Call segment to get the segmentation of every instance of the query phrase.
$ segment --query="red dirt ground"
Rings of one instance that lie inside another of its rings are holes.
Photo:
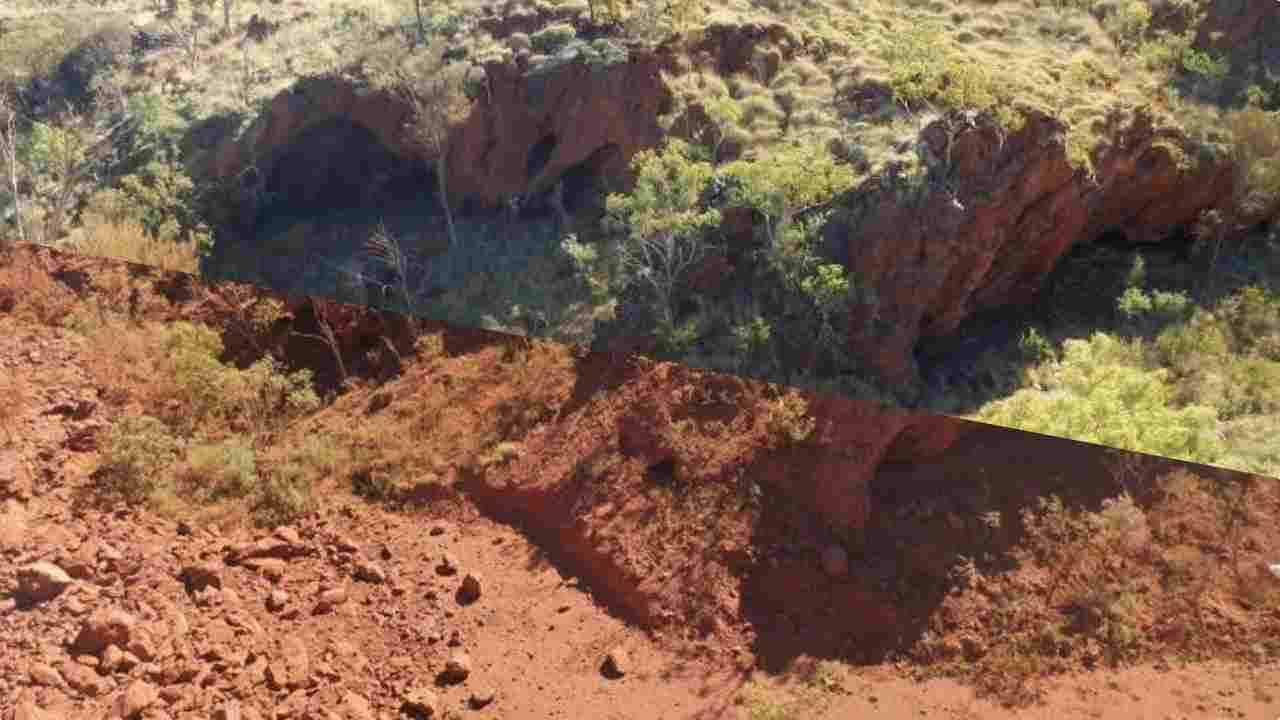
[[[495,339],[451,330],[442,357],[412,360],[392,379],[365,382],[287,432],[281,442],[311,434],[342,444],[354,425],[394,440],[415,477],[384,503],[355,496],[341,472],[316,487],[316,510],[281,529],[257,529],[233,513],[194,527],[120,501],[91,502],[98,451],[94,438],[121,410],[99,349],[71,330],[50,327],[75,302],[101,301],[107,312],[125,312],[127,287],[143,287],[137,316],[158,320],[201,319],[226,328],[229,310],[212,292],[110,263],[24,249],[0,275],[0,414],[0,499],[0,592],[16,590],[19,568],[49,560],[75,578],[56,598],[29,607],[0,594],[0,718],[395,718],[412,688],[430,688],[439,698],[438,718],[792,718],[853,717],[1276,718],[1280,716],[1280,606],[1258,565],[1280,561],[1280,496],[1274,480],[1255,478],[1236,538],[1226,545],[1214,525],[1216,501],[1193,484],[1175,494],[1160,482],[1181,467],[1153,461],[1118,478],[1099,449],[1055,439],[831,401],[811,405],[821,423],[817,445],[776,448],[764,419],[773,393],[760,384],[700,374],[675,365],[575,356],[541,346],[514,360]],[[1125,485],[1145,511],[1154,538],[1132,554],[1103,558],[1082,584],[1138,583],[1128,621],[1138,636],[1123,662],[1108,663],[1097,631],[1066,631],[1051,658],[1027,655],[1011,642],[1079,610],[1038,601],[1052,563],[1027,560],[1015,519],[1034,497],[1058,492],[1071,507],[1094,508]],[[824,573],[819,553],[837,542],[850,549],[850,571],[841,578]],[[436,684],[451,652],[469,654],[471,674],[459,684]],[[1203,569],[1207,587],[1193,597],[1183,592],[1173,558]],[[496,440],[517,437],[520,451],[501,463],[474,461]],[[839,492],[840,482],[886,458],[865,493]],[[974,557],[979,574],[966,584],[945,580],[957,554]],[[1009,684],[1035,687],[1030,705],[1003,707]],[[466,574],[477,575],[482,595],[467,604],[457,594]],[[426,406],[447,433],[414,434]],[[1000,531],[983,534],[976,519],[992,511],[1005,518]],[[622,678],[601,673],[607,653],[621,649]],[[1241,566],[1252,596],[1229,578],[1228,565]],[[909,429],[905,434],[870,432],[877,421]],[[655,465],[668,458],[674,477],[655,480]],[[243,559],[256,541],[273,560]],[[346,597],[325,608],[320,595],[335,589]],[[436,569],[446,553],[458,570],[445,576]],[[100,613],[126,611],[113,630]],[[492,702],[476,710],[467,701],[491,694]],[[268,607],[271,594],[282,591],[283,608]],[[66,286],[88,280],[79,299]]]

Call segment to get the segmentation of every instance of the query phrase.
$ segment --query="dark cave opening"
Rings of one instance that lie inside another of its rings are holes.
[[[1127,250],[1130,248],[1127,234],[1122,228],[1114,227],[1103,231],[1094,241],[1095,245],[1116,250]]]
[[[395,155],[367,129],[348,120],[334,119],[309,128],[276,159],[262,189],[273,198],[272,213],[311,215],[354,210],[372,210],[425,201],[434,203],[435,180],[430,168],[423,163],[408,161]]]
[[[526,178],[531,181],[536,179],[546,167],[553,155],[559,139],[551,132],[539,140],[530,150],[526,165]]]
[[[601,182],[611,164],[625,163],[621,150],[616,144],[608,144],[596,150],[585,160],[567,169],[561,176],[564,186],[564,199],[566,210],[575,215],[581,212],[600,213],[604,212],[604,191]]]

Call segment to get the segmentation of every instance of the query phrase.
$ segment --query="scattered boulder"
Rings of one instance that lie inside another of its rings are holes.
[[[100,676],[93,668],[72,660],[66,660],[61,664],[60,673],[71,689],[87,697],[96,697],[107,690],[106,679]]]
[[[68,574],[55,564],[47,562],[36,562],[19,569],[17,576],[17,590],[15,598],[19,604],[29,606],[47,602],[57,597],[69,587],[74,581]]]
[[[129,645],[133,632],[137,625],[136,619],[130,614],[118,608],[106,608],[93,612],[83,623],[80,631],[73,642],[72,648],[75,653],[98,657],[110,644],[125,647]]]
[[[179,578],[184,584],[188,592],[193,593],[198,592],[210,587],[222,589],[223,584],[219,568],[212,564],[198,564],[184,567],[179,574]]]
[[[439,717],[439,700],[436,694],[428,688],[414,687],[405,692],[402,699],[401,709],[403,713],[422,720],[433,720]]]
[[[361,561],[355,568],[354,575],[357,580],[376,584],[380,584],[386,581],[387,577],[385,571],[378,563],[370,561]]]
[[[605,655],[602,667],[602,672],[608,679],[617,679],[625,676],[628,669],[629,661],[628,653],[622,648],[615,648]]]
[[[112,717],[122,720],[133,720],[137,718],[146,710],[154,705],[159,699],[156,689],[147,682],[140,680],[135,680],[128,685],[116,698],[112,706]]]
[[[476,572],[468,572],[462,582],[459,592],[459,599],[465,604],[473,603],[480,598],[482,590],[481,575]]]
[[[458,571],[458,565],[455,559],[448,553],[444,553],[441,557],[436,567],[437,573],[443,576],[450,576],[455,575]]]
[[[138,658],[115,645],[109,645],[102,653],[101,663],[100,667],[109,672],[127,672],[138,664]]]
[[[64,681],[61,675],[55,668],[43,663],[34,663],[28,667],[28,675],[34,685],[60,688],[64,686]]]
[[[471,658],[464,652],[459,651],[452,653],[446,663],[444,671],[441,675],[441,679],[448,684],[457,684],[465,681],[469,676],[471,672]]]
[[[242,565],[247,568],[262,575],[273,582],[278,582],[283,579],[286,566],[286,562],[278,558],[254,558],[243,561]]]
[[[266,606],[269,611],[276,612],[284,609],[287,605],[290,599],[290,595],[286,592],[282,590],[274,590],[268,596],[266,602]]]
[[[347,601],[347,592],[345,587],[338,586],[325,589],[319,594],[316,611],[321,613],[330,611],[343,604]]]
[[[490,687],[473,691],[469,699],[469,704],[473,710],[479,710],[491,704],[495,698],[495,692]]]

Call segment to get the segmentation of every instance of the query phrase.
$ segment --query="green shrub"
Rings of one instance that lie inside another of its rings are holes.
[[[243,371],[219,361],[224,349],[220,335],[211,327],[183,322],[164,328],[164,346],[172,371],[173,392],[180,403],[170,421],[189,432],[211,421],[245,421],[260,429],[268,429],[319,408],[321,401],[312,386],[312,373],[305,369],[290,373],[274,358],[262,358]]]
[[[1172,408],[1173,390],[1166,370],[1150,371],[1140,365],[1140,349],[1105,334],[1095,334],[1090,340],[1066,340],[1062,360],[1047,374],[1045,391],[1026,389],[983,407],[976,418],[984,422],[1196,462],[1213,463],[1223,451],[1217,433],[1217,414],[1214,408],[1194,405],[1176,409]]]
[[[299,463],[290,461],[272,471],[263,478],[259,495],[253,509],[254,516],[259,525],[274,526],[292,522],[311,508],[313,499],[312,493],[313,481],[306,469]]]
[[[1220,325],[1207,313],[1199,311],[1188,321],[1167,327],[1159,333],[1154,344],[1155,356],[1160,364],[1173,370],[1176,375],[1191,375],[1219,364],[1230,352],[1229,338]]]
[[[1040,332],[1037,328],[1030,328],[1019,338],[1019,349],[1025,360],[1034,363],[1040,363],[1052,361],[1057,357],[1051,344]]]
[[[1220,309],[1220,314],[1226,322],[1236,346],[1242,353],[1256,353],[1269,360],[1280,361],[1280,299],[1255,286],[1249,286],[1224,301]]]
[[[1140,326],[1157,328],[1173,322],[1185,319],[1191,305],[1190,298],[1182,291],[1157,291],[1148,292],[1137,287],[1128,287],[1117,302],[1117,308],[1124,319]]]
[[[1226,119],[1232,140],[1232,157],[1236,170],[1237,204],[1245,213],[1262,213],[1273,208],[1280,199],[1280,113],[1263,111],[1254,106],[1229,113]]]
[[[552,55],[565,47],[570,42],[576,38],[576,29],[568,23],[556,23],[540,29],[528,37],[533,47],[539,54]]]
[[[675,323],[665,320],[659,321],[656,332],[658,343],[658,352],[675,357],[683,357],[693,348],[700,338],[701,332],[700,324],[696,318],[682,323]]]
[[[165,424],[154,416],[125,416],[108,428],[102,443],[102,467],[112,479],[112,486],[128,499],[135,500],[147,499],[159,486],[160,471],[172,463],[180,449],[180,444],[170,433]]]
[[[200,496],[215,500],[225,497],[244,497],[258,490],[258,475],[256,453],[252,444],[246,437],[236,436],[217,443],[194,446],[188,450],[184,481]]]
[[[1122,52],[1131,52],[1138,47],[1148,31],[1152,17],[1151,8],[1142,0],[1129,0],[1119,4],[1105,19],[1104,24],[1107,31],[1113,38]]]

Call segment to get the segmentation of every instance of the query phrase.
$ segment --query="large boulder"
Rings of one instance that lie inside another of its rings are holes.
[[[1228,162],[1185,163],[1195,152],[1177,129],[1159,127],[1147,112],[1113,113],[1099,135],[1107,140],[1093,152],[1094,177],[1069,163],[1064,123],[1048,115],[1027,107],[1027,122],[1019,131],[1006,133],[982,118],[951,118],[960,132],[950,137],[943,119],[931,124],[919,136],[937,158],[947,157],[946,144],[951,143],[949,168],[938,165],[909,189],[890,171],[849,192],[825,229],[829,249],[877,290],[876,305],[856,308],[850,332],[853,351],[891,383],[908,385],[919,378],[913,351],[921,337],[944,337],[977,312],[1027,300],[1039,288],[1062,256],[1075,243],[1110,234],[1135,244],[1159,243],[1178,228],[1190,225],[1205,209],[1231,210],[1232,170]]]

